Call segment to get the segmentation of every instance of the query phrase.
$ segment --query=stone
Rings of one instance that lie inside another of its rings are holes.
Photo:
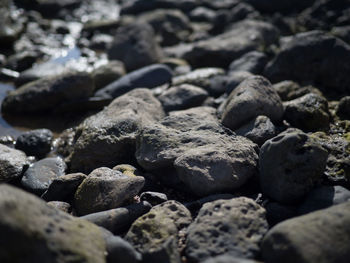
[[[268,232],[262,243],[262,255],[265,263],[279,262],[322,263],[335,262],[343,263],[348,262],[349,252],[350,230],[350,213],[349,215],[350,201],[345,203],[285,221],[277,225]]]
[[[216,17],[216,12],[213,10],[209,8],[201,6],[199,6],[191,11],[189,14],[189,19],[190,17],[191,21],[198,22],[213,22]]]
[[[129,176],[117,171],[104,167],[94,169],[79,186],[74,196],[74,205],[78,215],[84,215],[116,208],[121,206],[128,200],[134,197],[142,188],[144,184],[144,178],[140,176]]]
[[[76,171],[88,173],[94,169],[103,166],[112,167],[118,164],[127,163],[133,163],[135,151],[136,136],[144,125],[161,119],[164,115],[160,102],[152,95],[150,90],[144,89],[136,89],[116,99],[107,107],[102,111],[86,119],[77,129],[75,138],[73,142],[73,147],[70,157],[70,170],[76,172]]]
[[[324,95],[316,88],[312,86],[306,86],[302,87],[298,84],[292,81],[285,80],[287,81],[282,81],[273,85],[273,87],[277,92],[283,101],[289,101],[303,96],[310,93],[313,93],[320,96]]]
[[[72,174],[69,174],[63,175],[52,180],[52,181],[47,190],[43,193],[42,198],[47,201],[65,201],[71,199],[73,196],[78,187],[86,177],[86,175],[81,173],[76,173]]]
[[[245,71],[249,72],[253,74],[257,74],[258,75],[262,73],[266,64],[267,64],[268,60],[267,56],[264,53],[256,51],[252,51],[245,54],[239,58],[231,62],[229,66],[229,70],[232,71]]]
[[[208,258],[224,254],[237,257],[252,259],[256,258],[259,254],[259,245],[268,228],[267,222],[265,218],[265,209],[261,207],[252,200],[245,197],[241,197],[228,200],[219,200],[204,204],[193,223],[188,227],[185,253],[191,262],[202,262]]]
[[[231,94],[231,92],[235,89],[244,81],[249,78],[255,76],[249,72],[245,71],[231,71],[233,72],[229,72],[229,74],[227,77],[225,88],[225,93],[227,94]]]
[[[89,74],[80,72],[82,73],[68,73],[52,77],[43,78],[20,87],[20,88],[10,92],[5,98],[2,104],[2,111],[6,113],[31,113],[46,112],[55,110],[56,108],[64,103],[70,102],[81,99],[87,98],[92,94],[94,87],[92,79]]]
[[[264,75],[274,83],[284,80],[293,80],[299,82],[308,81],[312,81],[319,86],[342,93],[347,93],[349,90],[350,79],[348,72],[350,67],[347,63],[350,57],[350,46],[344,42],[332,36],[326,34],[320,31],[309,31],[311,32],[301,33],[294,36],[286,44],[282,45],[281,51],[278,54],[265,68]],[[302,56],[299,54],[305,54]],[[298,70],[293,69],[298,68]]]
[[[325,169],[328,153],[320,144],[319,142],[306,134],[302,132],[294,131],[283,133],[265,142],[261,148],[259,158],[260,162],[260,181],[262,192],[271,198],[283,204],[292,204],[301,201],[312,189],[320,179]]]
[[[12,1],[3,1],[0,6],[0,41],[2,44],[3,49],[4,48],[8,47],[6,48],[12,47],[13,43],[17,40],[22,32],[23,28],[23,21],[15,15],[14,16],[14,11],[11,7]]]
[[[134,23],[118,28],[118,29],[111,46],[108,51],[108,58],[111,60],[119,60],[123,62],[127,71],[135,70],[151,64],[159,62],[162,57],[162,53],[161,49],[156,41],[155,34],[153,28],[149,24],[145,23]]]
[[[130,243],[118,236],[109,235],[104,239],[106,239],[107,259],[107,263],[121,262],[130,263],[137,263],[142,261],[142,255],[135,250]]]
[[[154,206],[165,202],[169,200],[168,199],[167,195],[163,193],[154,192],[146,191],[148,192],[143,192],[140,196],[140,200],[143,201],[149,202],[152,206]]]
[[[71,211],[71,205],[69,203],[58,201],[51,201],[46,204],[48,205],[59,210],[63,212],[68,213]]]
[[[0,144],[0,183],[4,183],[9,182],[13,180],[20,179],[28,165],[26,156],[22,151],[13,149],[9,147],[2,144]]]
[[[51,131],[47,129],[36,129],[38,130],[34,130],[22,133],[17,139],[16,141],[15,148],[21,150],[27,154],[25,155],[32,156],[43,157],[51,151],[51,144],[53,139],[53,135]]]
[[[275,0],[270,1],[268,0],[243,0],[246,2],[252,5],[253,7],[262,12],[271,13],[278,12],[282,12],[287,13],[285,12],[299,11],[304,9],[309,6],[313,4],[314,0],[298,0],[291,2],[287,0],[281,0],[283,1]]]
[[[330,115],[328,109],[328,103],[325,98],[313,93],[309,93],[301,97],[284,103],[284,109],[285,107],[284,115],[284,119],[286,120],[294,127],[301,129],[306,132],[313,131],[328,130],[330,122]]]
[[[275,202],[271,201],[273,202],[268,202],[265,207],[266,211],[266,218],[269,224],[269,226],[273,226],[281,222],[294,217],[298,215],[297,208],[296,206],[292,205],[286,205]]]
[[[59,157],[50,157],[41,160],[35,163],[27,169],[23,176],[21,181],[21,185],[27,190],[35,194],[40,195],[44,193],[49,187],[53,180],[65,174],[67,167],[64,161]]]
[[[110,61],[110,62],[97,68],[92,72],[92,76],[94,80],[95,86],[95,90],[98,90],[117,80],[126,74],[126,71],[123,63],[119,61],[115,60],[114,61]]]
[[[126,175],[131,176],[140,176],[142,175],[140,171],[135,167],[131,165],[125,164],[121,164],[119,165],[115,165],[117,166],[113,167],[113,170],[116,170],[121,172]]]
[[[111,83],[105,87],[97,91],[95,94],[96,97],[108,98],[112,99],[120,96],[134,89],[142,87],[145,88],[153,88],[170,82],[172,77],[172,72],[167,66],[160,64],[155,65],[147,66],[140,69],[134,71],[115,81]]]
[[[148,212],[152,207],[149,203],[145,202],[134,204],[124,207],[117,208],[100,212],[94,213],[89,214],[81,217],[83,219],[89,221],[110,231],[114,234],[120,235],[126,232],[130,227],[132,223],[144,214]]]
[[[224,254],[225,255],[217,256],[212,258],[206,259],[208,260],[203,261],[203,263],[258,263],[258,262],[254,260],[246,259]]]
[[[223,106],[224,110],[222,116],[221,121],[223,125],[233,130],[239,128],[251,120],[260,115],[264,115],[270,118],[272,122],[277,122],[282,119],[283,111],[283,107],[281,99],[268,80],[261,76],[253,76],[244,81],[235,89],[231,93]]]
[[[163,107],[166,112],[170,111],[179,110],[183,110],[189,108],[200,106],[208,97],[208,93],[204,89],[188,84],[183,84],[183,85],[171,87],[171,88],[167,90],[158,97],[159,101],[161,102]]]
[[[266,141],[276,136],[277,130],[276,128],[269,118],[265,116],[261,115],[260,115],[251,121],[247,124],[241,127],[237,130],[235,130],[235,134],[243,136],[246,137],[254,142],[260,146]]]
[[[333,28],[331,32],[336,37],[341,39],[349,44],[350,44],[350,27],[349,25],[345,25],[343,26],[333,27]]]
[[[84,220],[79,219],[49,206],[44,202],[38,198],[14,187],[3,184],[0,187],[0,209],[1,213],[0,224],[0,244],[2,249],[0,251],[0,261],[17,263],[24,262],[32,263],[37,262],[53,262],[53,263],[78,261],[90,263],[104,263],[106,246],[101,230],[96,226]]]
[[[350,96],[344,96],[339,102],[338,106],[336,110],[337,115],[343,119],[345,119],[350,120]]]

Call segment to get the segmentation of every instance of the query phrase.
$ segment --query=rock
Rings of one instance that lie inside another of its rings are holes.
[[[334,37],[319,31],[310,31],[312,32],[300,33],[293,37],[286,44],[282,46],[280,53],[276,56],[274,60],[269,63],[265,69],[264,75],[268,77],[273,83],[284,80],[294,80],[298,82],[308,81],[312,81],[316,84],[325,88],[343,93],[348,93],[350,84],[350,78],[347,73],[350,68],[347,63],[350,58],[350,46],[344,42]],[[299,54],[305,54],[302,56]],[[298,68],[298,70],[293,69]]]
[[[328,103],[326,99],[318,95],[310,93],[301,97],[284,103],[284,109],[285,107],[284,115],[284,119],[288,121],[293,127],[299,128],[306,132],[310,131],[327,130],[329,129],[330,119],[328,108]]]
[[[132,247],[130,243],[120,237],[111,235],[109,235],[106,239],[107,259],[107,263],[121,262],[130,263],[137,263],[142,261],[142,257],[140,253],[139,253]]]
[[[60,75],[41,79],[34,82],[29,83],[9,93],[4,100],[2,104],[2,111],[8,113],[32,113],[52,111],[64,103],[70,102],[81,99],[88,98],[92,93],[94,89],[93,81],[89,74],[85,73],[68,73]]]
[[[11,8],[12,1],[3,1],[0,6],[0,43],[2,44],[2,48],[7,48],[12,47],[13,43],[18,39],[23,29],[23,25],[21,19],[15,15],[14,16],[14,11],[16,11]]]
[[[258,262],[253,260],[247,259],[245,259],[229,255],[224,255],[218,256],[212,258],[206,259],[208,260],[203,261],[203,263],[258,263]]]
[[[53,135],[51,131],[47,129],[36,129],[38,130],[34,130],[26,132],[22,134],[17,138],[15,148],[21,150],[27,154],[25,155],[32,156],[43,157],[51,151],[51,144],[53,139]]]
[[[323,209],[346,202],[350,200],[350,191],[342,186],[320,186],[322,187],[316,188],[309,193],[306,197],[303,203],[298,207],[298,213],[302,215],[319,210]]]
[[[246,20],[232,25],[232,29],[220,35],[191,44],[192,48],[185,52],[183,56],[184,59],[190,62],[190,64],[196,67],[204,67],[208,66],[221,67],[226,67],[233,61],[249,51],[258,50],[263,51],[262,49],[266,48],[277,40],[278,36],[277,30],[270,24],[264,22],[251,20]]]
[[[314,139],[304,133],[296,131],[297,132],[285,132],[265,142],[260,151],[260,180],[262,192],[273,199],[283,204],[290,204],[298,202],[304,198],[306,194],[310,192],[322,175],[324,171],[328,154],[326,150]]]
[[[190,210],[193,215],[196,215],[205,203],[213,202],[214,201],[223,199],[225,200],[234,198],[235,196],[231,194],[216,194],[208,196],[207,196],[194,201],[189,202],[184,205]]]
[[[276,128],[269,118],[265,116],[261,115],[260,115],[253,120],[247,124],[236,130],[235,131],[236,134],[239,135],[246,137],[254,142],[260,146],[266,141],[269,139],[273,138],[276,134],[277,132]]]
[[[296,206],[288,205],[284,205],[277,202],[270,202],[265,206],[266,212],[266,217],[268,222],[270,226],[273,226],[281,222],[294,217],[298,215]]]
[[[41,197],[45,200],[48,201],[65,201],[70,199],[74,194],[78,187],[86,177],[86,175],[81,173],[76,173],[72,174],[69,174],[63,175],[52,180],[52,181],[48,188]]]
[[[58,201],[51,201],[46,204],[52,207],[62,211],[62,212],[69,213],[71,210],[71,205],[69,203]]]
[[[231,93],[223,107],[224,109],[221,120],[223,125],[233,130],[239,128],[259,115],[264,115],[270,118],[273,122],[277,122],[281,120],[283,113],[283,106],[280,98],[276,92],[272,87],[269,81],[263,77],[259,76],[253,76],[244,81],[235,89]]]
[[[156,100],[149,90],[145,89],[136,89],[116,99],[107,107],[102,111],[88,118],[78,127],[73,145],[73,150],[70,156],[70,167],[71,171],[79,171],[88,173],[94,169],[103,166],[112,167],[119,163],[131,163],[134,158],[135,150],[136,136],[143,126],[147,124],[161,119],[164,115],[160,102]]]
[[[39,161],[30,166],[26,172],[25,172],[21,181],[21,185],[27,190],[35,194],[40,195],[44,193],[49,187],[53,180],[63,175],[64,175],[65,171],[67,167],[64,161],[59,157],[49,157],[51,158],[46,158]]]
[[[95,90],[96,90],[100,89],[117,80],[126,74],[125,69],[123,63],[119,61],[110,61],[110,62],[106,64],[99,67],[92,72],[92,75],[94,80],[95,86]]]
[[[135,167],[131,165],[125,164],[121,164],[114,167],[113,166],[113,170],[116,170],[121,172],[126,175],[131,176],[141,176],[141,172]]]
[[[229,191],[237,188],[244,184],[255,172],[256,162],[255,144],[242,137],[227,133],[219,124],[215,114],[215,109],[208,107],[199,107],[184,111],[174,112],[159,123],[155,123],[144,127],[138,138],[136,156],[138,162],[143,168],[156,174],[159,179],[168,184],[175,184],[177,176],[194,194],[202,196],[208,195],[213,193]]]
[[[231,94],[232,91],[237,87],[244,81],[249,78],[255,76],[249,72],[245,71],[231,71],[233,72],[229,72],[229,76],[228,76],[226,81],[225,90],[226,94]]]
[[[82,217],[81,218],[91,222],[108,230],[112,232],[113,234],[120,235],[129,229],[132,223],[144,214],[148,212],[151,208],[150,204],[146,202],[142,202],[140,203],[134,204],[124,207],[117,208],[105,211],[89,214]]]
[[[336,110],[337,115],[342,118],[350,120],[350,96],[344,96],[339,102],[338,106]]]
[[[246,2],[252,5],[253,7],[262,12],[270,13],[279,12],[289,13],[293,11],[300,11],[313,4],[314,0],[298,0],[291,2],[287,0],[277,1],[279,0],[243,0]]]
[[[177,245],[177,237],[179,231],[190,224],[192,220],[190,212],[182,205],[175,201],[171,200],[154,207],[146,214],[136,220],[132,225],[125,237],[143,256],[143,262],[167,262],[171,263],[180,262],[180,257]]]
[[[216,17],[216,12],[213,10],[209,8],[201,6],[199,6],[191,11],[189,14],[189,19],[190,17],[191,21],[198,22],[213,22]]]
[[[349,226],[350,224],[350,213],[349,215],[350,201],[345,203],[285,221],[277,225],[268,232],[262,243],[262,252],[263,258],[266,263],[279,262],[321,263],[336,262],[343,263],[348,262],[349,252],[348,246],[350,238]]]
[[[39,198],[13,187],[4,184],[0,186],[0,209],[1,213],[0,224],[0,244],[2,249],[0,251],[0,261],[17,263],[22,262],[72,262],[72,260],[80,260],[81,262],[98,263],[105,263],[105,243],[102,233],[98,227],[84,220],[73,217],[66,213],[60,211],[49,206]]]
[[[153,88],[161,85],[170,82],[172,77],[172,73],[170,69],[166,66],[161,64],[157,64],[149,66],[136,70],[113,82],[95,93],[96,97],[108,98],[112,99],[120,96],[134,89],[142,87],[147,88]]]
[[[148,191],[149,192],[143,192],[140,196],[140,200],[143,201],[149,202],[152,206],[154,206],[165,202],[168,201],[168,198],[166,194],[156,192],[152,192]]]
[[[348,25],[344,25],[346,26],[333,27],[332,31],[330,32],[336,37],[341,39],[349,44],[350,44],[350,26]]]
[[[144,184],[144,178],[140,176],[128,176],[118,171],[104,167],[94,169],[80,185],[77,190],[74,197],[74,204],[78,215],[84,215],[116,208],[124,204],[128,200],[134,197],[142,188]]]
[[[27,166],[27,160],[26,156],[22,151],[16,150],[2,144],[0,144],[0,183],[2,183],[9,182],[13,180],[20,179]]]
[[[171,88],[167,90],[158,97],[159,101],[161,102],[163,107],[166,112],[170,111],[179,110],[200,106],[208,96],[207,92],[201,88],[188,84],[183,84],[183,85],[171,87]]]
[[[267,56],[264,53],[256,51],[252,51],[245,54],[239,58],[230,63],[229,70],[232,71],[245,71],[249,72],[253,74],[258,74],[258,75],[262,73],[266,64],[267,64],[268,60]]]
[[[185,253],[191,262],[201,262],[211,257],[224,254],[228,254],[231,256],[254,259],[259,255],[259,244],[267,230],[268,226],[265,217],[265,210],[252,200],[244,197],[227,200],[218,200],[210,203],[204,204],[194,222],[188,227]]]
[[[160,48],[156,41],[154,31],[150,25],[146,23],[135,23],[123,26],[118,29],[113,42],[111,46],[108,51],[108,58],[111,60],[119,60],[123,62],[128,72],[129,71],[135,70],[145,66],[159,62],[162,56],[162,53]]]
[[[310,93],[313,93],[320,96],[324,96],[323,95],[318,89],[313,87],[314,86],[307,86],[301,87],[296,83],[292,81],[283,81],[273,85],[273,87],[277,92],[283,101],[289,101],[303,96]]]

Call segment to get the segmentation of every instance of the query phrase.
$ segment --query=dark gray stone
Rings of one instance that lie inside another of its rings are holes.
[[[234,72],[229,72],[229,74],[227,77],[227,79],[225,89],[226,94],[231,94],[232,91],[236,88],[245,80],[249,78],[255,76],[249,72],[245,71],[232,71]]]
[[[21,150],[27,154],[25,155],[32,156],[43,157],[51,151],[51,144],[53,139],[53,135],[51,131],[47,129],[36,129],[38,130],[34,130],[26,132],[22,134],[17,138],[15,148]]]
[[[126,74],[125,69],[123,63],[119,61],[110,61],[110,62],[106,64],[99,67],[92,72],[92,75],[94,80],[95,86],[95,90],[97,90],[103,88],[109,84],[117,80]]]
[[[296,206],[286,205],[281,204],[276,202],[270,202],[265,206],[266,212],[266,217],[268,222],[270,226],[273,226],[281,222],[294,217],[298,215]]]
[[[26,156],[22,151],[16,150],[2,144],[0,144],[0,183],[3,183],[11,181],[16,179],[20,179],[27,165],[28,165]]]
[[[166,194],[156,192],[152,192],[148,191],[149,192],[143,192],[140,196],[140,200],[143,201],[149,202],[152,206],[154,206],[162,203],[168,201],[168,198]]]
[[[106,244],[107,255],[106,262],[109,263],[121,262],[126,263],[137,263],[142,261],[142,255],[135,250],[130,243],[120,237],[111,235],[107,235],[109,236],[105,238]]]
[[[288,0],[243,0],[246,2],[252,5],[253,7],[262,12],[272,13],[277,12],[289,12],[287,13],[294,11],[302,10],[312,5],[314,1],[315,0],[296,0],[292,2]]]
[[[307,94],[312,93],[322,96],[323,96],[321,92],[316,88],[312,86],[306,86],[302,87],[300,86],[296,83],[292,81],[284,81],[274,84],[273,87],[277,92],[283,101],[289,101],[303,96]]]
[[[241,57],[235,60],[230,64],[229,69],[231,71],[245,71],[249,72],[253,74],[260,74],[263,72],[264,68],[268,61],[267,57],[264,53],[256,51],[252,51],[245,54]]]
[[[345,119],[350,120],[350,96],[344,96],[339,102],[338,106],[336,110],[337,115],[342,118]]]

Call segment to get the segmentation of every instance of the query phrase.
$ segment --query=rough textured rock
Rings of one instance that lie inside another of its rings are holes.
[[[345,203],[299,217],[285,221],[277,225],[268,232],[262,243],[262,252],[265,263],[279,262],[322,263],[336,262],[343,263],[348,262],[349,255],[350,227],[350,201]]]
[[[185,253],[191,262],[201,262],[206,259],[215,256],[225,254],[229,254],[236,257],[249,258],[254,258],[258,256],[259,252],[259,245],[264,235],[267,231],[268,226],[265,217],[265,210],[252,200],[244,197],[227,200],[220,200],[204,204],[194,222],[189,227],[187,231],[187,236]]]
[[[263,72],[264,68],[268,61],[267,57],[264,53],[256,51],[252,51],[245,54],[241,57],[235,60],[230,64],[229,69],[231,71],[245,71],[249,72],[253,74],[260,74]]]
[[[316,88],[312,86],[305,86],[301,87],[300,85],[295,82],[288,80],[274,84],[273,86],[283,101],[289,101],[303,96],[310,93],[313,93],[320,96],[323,96],[319,89]]]
[[[152,206],[154,206],[162,203],[168,201],[168,198],[166,194],[156,192],[152,192],[148,191],[149,192],[143,192],[140,196],[140,200],[143,201],[149,202]]]
[[[46,204],[52,207],[62,211],[62,212],[69,213],[70,213],[71,209],[71,205],[68,203],[60,201],[51,201]]]
[[[273,122],[281,120],[283,113],[283,107],[281,99],[268,80],[260,76],[253,76],[244,81],[235,89],[231,93],[227,100],[223,105],[222,124],[230,129],[234,130],[240,127],[259,115],[264,115],[270,118]]]
[[[95,90],[96,90],[100,89],[117,80],[121,77],[125,75],[125,68],[123,63],[115,60],[116,61],[111,61],[105,65],[103,65],[99,67],[92,72],[92,76],[94,80],[95,86]]]
[[[15,148],[21,150],[26,153],[26,155],[30,156],[34,156],[43,157],[44,156],[51,151],[51,144],[53,139],[53,135],[51,131],[47,129],[36,129],[38,130],[34,130],[26,132],[22,134],[17,138]]]
[[[0,144],[0,183],[8,182],[15,179],[20,179],[27,165],[27,161],[26,156],[22,151],[16,150],[2,144]]]
[[[79,215],[84,215],[102,211],[119,207],[128,200],[134,197],[142,188],[144,184],[144,178],[140,176],[129,176],[117,171],[104,167],[94,169],[80,185],[77,190],[74,197],[74,203],[76,210]]]
[[[149,90],[145,89],[136,89],[116,99],[107,107],[102,111],[88,118],[78,128],[73,145],[73,151],[70,157],[70,165],[71,171],[89,172],[98,167],[104,166],[111,167],[117,164],[125,163],[129,163],[134,159],[136,135],[144,125],[161,119],[164,115],[160,102],[156,100]]]
[[[26,262],[30,263],[39,262],[70,262],[75,261],[95,263],[105,263],[105,243],[102,233],[98,227],[86,221],[71,216],[47,205],[42,201],[34,196],[13,187],[4,184],[0,186],[0,209],[1,213],[0,224],[0,244],[2,249],[0,251],[0,261],[18,263]]]
[[[260,153],[260,180],[262,192],[273,199],[281,203],[288,204],[300,201],[315,185],[322,175],[324,171],[328,154],[326,150],[316,140],[304,133],[296,131],[297,132],[285,132],[267,141],[262,147]]]

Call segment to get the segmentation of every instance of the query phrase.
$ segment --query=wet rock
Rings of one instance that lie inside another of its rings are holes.
[[[298,82],[311,81],[330,90],[341,92],[348,92],[350,83],[350,79],[347,73],[349,71],[347,62],[350,57],[350,46],[344,42],[332,36],[326,34],[320,31],[310,31],[312,32],[301,33],[294,36],[287,43],[283,45],[280,52],[273,61],[269,63],[265,69],[264,75],[268,77],[273,83],[284,80],[294,80]],[[304,53],[304,57],[299,55]],[[320,60],[319,58],[325,58]],[[298,68],[298,70],[293,69]]]
[[[74,203],[77,214],[84,215],[111,209],[116,208],[122,205],[128,200],[134,197],[142,188],[144,184],[144,178],[140,176],[128,176],[118,171],[110,169],[105,167],[101,167],[91,172],[85,180],[81,183],[76,192],[74,198]]]
[[[102,111],[86,119],[77,129],[72,153],[69,158],[71,171],[78,171],[88,173],[94,169],[103,166],[112,167],[119,163],[130,163],[134,160],[136,136],[143,126],[161,119],[164,115],[160,102],[152,95],[150,90],[144,89],[136,89],[116,99],[107,107]]]
[[[140,196],[140,200],[142,201],[146,201],[150,203],[153,206],[160,204],[164,202],[168,201],[168,198],[166,194],[156,192],[152,192],[148,191],[149,192],[143,192]]]
[[[48,205],[59,210],[63,212],[68,213],[71,211],[71,205],[69,203],[58,201],[51,201],[46,204]]]
[[[277,202],[270,202],[265,206],[266,212],[266,217],[268,222],[270,226],[273,226],[281,222],[294,217],[298,215],[296,206],[288,205],[281,204]]]
[[[16,90],[9,93],[2,103],[2,111],[8,113],[31,113],[53,111],[61,104],[80,99],[88,98],[92,94],[94,87],[92,79],[88,73],[68,73],[52,77],[41,79],[23,86]]]
[[[259,244],[267,230],[268,226],[265,217],[265,210],[252,200],[244,197],[227,200],[220,200],[204,204],[195,220],[189,227],[187,231],[187,236],[185,253],[191,262],[201,262],[211,257],[224,254],[228,254],[232,256],[253,259],[257,257],[259,253]]]
[[[63,175],[64,175],[65,171],[67,167],[64,161],[59,157],[49,157],[51,158],[46,158],[39,161],[30,166],[26,172],[25,172],[21,181],[21,185],[27,190],[35,194],[40,195],[44,193],[49,187],[53,180]]]
[[[183,85],[171,87],[171,88],[167,90],[158,97],[159,101],[161,102],[163,107],[166,112],[168,111],[181,110],[194,107],[200,106],[208,96],[207,92],[201,88],[191,85],[187,84],[183,84]]]
[[[246,20],[241,22],[237,23],[232,26],[232,29],[220,35],[192,44],[192,48],[183,55],[184,59],[190,62],[190,64],[196,67],[214,66],[215,67],[226,67],[233,61],[249,51],[260,50],[268,46],[276,41],[278,36],[277,30],[270,24],[263,22],[251,20]]]
[[[267,141],[262,147],[260,153],[260,180],[262,192],[273,199],[283,204],[291,204],[301,201],[311,190],[320,179],[324,171],[328,154],[326,150],[314,139],[304,133],[296,131],[297,132],[285,132]]]
[[[69,262],[73,259],[78,259],[84,262],[97,263],[105,263],[105,243],[100,229],[96,226],[84,220],[78,219],[51,207],[38,198],[16,188],[4,184],[0,186],[0,209],[1,213],[0,224],[0,245],[1,243],[0,258],[0,262],[38,262],[38,260],[44,262]]]
[[[345,203],[299,217],[294,218],[283,222],[277,225],[268,232],[262,243],[262,252],[263,258],[266,263],[279,262],[291,262],[310,263],[319,262],[317,263],[335,262],[344,263],[348,261],[349,251],[347,240],[350,240],[349,226],[350,222],[350,213],[349,215],[350,201]]]
[[[258,263],[258,262],[253,260],[241,258],[229,255],[224,255],[226,254],[219,256],[217,256],[212,258],[206,259],[208,260],[203,261],[203,263]]]
[[[92,72],[92,75],[94,80],[95,86],[95,90],[96,90],[100,89],[117,80],[121,77],[125,75],[125,69],[123,63],[119,61],[112,61],[104,65],[99,67]]]
[[[237,130],[235,130],[235,133],[242,136],[246,137],[254,142],[260,146],[266,141],[269,139],[273,138],[276,134],[277,132],[276,128],[269,118],[265,116],[261,115],[260,115],[250,122]]]
[[[160,48],[156,41],[154,31],[150,25],[146,23],[136,23],[123,26],[118,29],[113,42],[108,52],[109,59],[114,60],[119,60],[123,62],[128,72],[129,71],[135,70],[145,66],[159,62],[162,56],[162,53]]]
[[[172,75],[170,68],[164,65],[159,64],[149,66],[136,70],[113,82],[95,93],[96,97],[108,98],[112,99],[122,95],[134,89],[142,87],[145,88],[153,88],[167,83],[171,81]]]
[[[26,132],[22,134],[17,138],[15,148],[21,150],[27,154],[25,155],[32,156],[43,157],[51,151],[51,144],[53,139],[53,135],[51,131],[47,129],[36,129],[38,130],[34,130]]]
[[[63,175],[57,178],[53,179],[51,184],[50,184],[48,188],[41,197],[45,200],[48,201],[65,201],[70,199],[74,194],[78,187],[86,177],[87,176],[81,173],[75,173],[73,174],[69,174]]]
[[[345,119],[350,120],[350,96],[344,96],[339,102],[338,106],[336,110],[337,115],[342,118]]]
[[[107,263],[121,262],[130,263],[136,263],[141,262],[142,258],[141,254],[136,251],[129,242],[128,242],[120,237],[111,235],[107,235],[109,236],[105,238],[106,242],[107,256]]]
[[[190,224],[192,220],[190,212],[181,204],[172,200],[156,206],[152,208],[149,212],[136,220],[132,225],[125,237],[143,256],[143,262],[168,262],[170,263],[181,262],[179,252],[177,245],[177,237],[179,231]]]
[[[230,63],[229,70],[232,71],[245,71],[249,72],[253,74],[260,74],[262,73],[264,68],[268,61],[267,57],[264,53],[256,51],[252,51],[245,54],[239,58]]]
[[[27,161],[26,156],[22,151],[16,150],[2,144],[0,144],[0,183],[8,182],[16,179],[20,179],[27,166]]]
[[[255,76],[249,72],[245,71],[232,71],[234,72],[230,72],[226,80],[225,90],[224,88],[224,90],[226,94],[231,94],[231,92],[235,89],[244,81],[249,78]]]
[[[329,129],[330,118],[328,108],[328,103],[326,99],[316,94],[310,93],[298,98],[284,103],[284,109],[285,107],[284,115],[284,119],[288,121],[293,127],[299,128],[306,132],[310,131],[325,130]]]
[[[283,106],[280,98],[267,79],[260,76],[253,76],[244,81],[235,89],[232,92],[223,106],[224,109],[221,120],[223,125],[233,130],[240,127],[259,115],[264,115],[270,118],[273,122],[277,122],[281,120],[283,113]]]
[[[283,101],[289,101],[303,96],[310,93],[313,93],[320,96],[324,95],[316,88],[312,86],[306,86],[302,87],[298,84],[295,82],[286,80],[275,84],[274,83],[273,87],[277,92]]]

